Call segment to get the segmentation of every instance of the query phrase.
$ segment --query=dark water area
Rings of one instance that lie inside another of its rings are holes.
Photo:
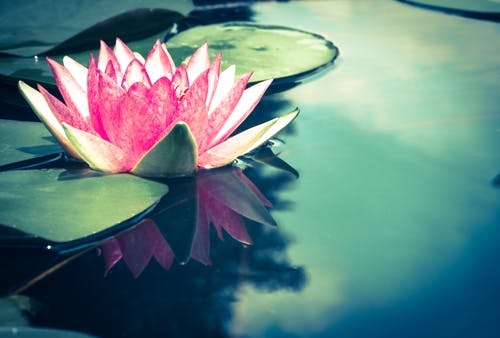
[[[59,255],[46,250],[2,248],[2,293],[15,291],[31,300],[22,315],[28,326],[65,329],[105,337],[499,337],[500,261],[500,112],[499,108],[500,72],[500,26],[497,22],[478,20],[420,8],[397,1],[335,1],[254,2],[247,7],[226,9],[221,15],[211,11],[212,22],[229,18],[250,19],[258,23],[288,26],[320,34],[335,43],[341,53],[333,66],[282,91],[267,95],[244,124],[245,128],[300,106],[301,114],[279,136],[273,148],[292,169],[283,169],[248,160],[243,174],[271,203],[270,214],[277,225],[263,224],[243,216],[243,227],[222,230],[212,225],[197,231],[190,219],[202,203],[210,203],[198,189],[198,201],[187,194],[171,203],[182,225],[175,228],[168,222],[153,220],[177,257],[160,250],[154,228],[121,239],[136,243],[145,254],[113,261],[113,253],[102,246]],[[201,8],[179,28],[206,22]],[[30,284],[25,284],[59,263],[55,270]],[[193,238],[202,232],[203,239]]]

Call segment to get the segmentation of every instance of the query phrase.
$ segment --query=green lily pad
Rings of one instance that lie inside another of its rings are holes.
[[[12,36],[13,41],[8,40],[0,42],[0,53],[4,55],[0,59],[0,80],[10,85],[15,85],[19,79],[33,85],[39,83],[55,87],[55,81],[43,55],[50,55],[55,60],[61,63],[64,55],[69,55],[83,65],[88,65],[90,54],[98,55],[99,40],[103,40],[114,46],[115,37],[120,37],[133,50],[145,56],[149,53],[156,39],[162,39],[171,28],[172,24],[182,18],[182,14],[172,10],[157,8],[142,8],[129,11],[104,20],[82,31],[69,30],[75,35],[67,35],[67,27],[61,28],[59,23],[46,23],[42,25],[43,29],[32,28],[36,31],[44,32],[50,28],[57,28],[49,41],[57,41],[56,43],[50,42],[42,42],[35,39],[44,39],[35,35],[34,40],[23,41],[22,27],[7,27],[5,35]],[[15,31],[20,28],[21,33]]]
[[[208,40],[209,48],[209,54],[212,60],[221,51],[223,55],[221,68],[224,69],[231,65],[236,65],[237,75],[242,75],[250,71],[255,71],[250,81],[257,82],[271,78],[275,78],[275,83],[295,81],[333,63],[338,54],[338,50],[332,42],[317,34],[287,27],[241,22],[232,22],[230,23],[216,24],[196,27],[186,30],[174,36],[167,41],[167,48],[175,61],[185,60],[203,43]]]
[[[63,151],[47,129],[42,123],[34,122],[26,122],[7,120],[0,120],[0,170],[32,164],[34,159],[38,159],[38,163],[58,158]]]
[[[0,173],[0,224],[55,242],[66,242],[84,238],[93,235],[134,218],[157,203],[161,197],[167,193],[169,187],[160,183],[143,179],[127,174],[88,176],[81,178],[65,177],[66,171],[59,169],[41,170],[8,171]]]
[[[152,35],[165,30],[174,22],[191,11],[194,7],[191,0],[185,0],[165,2],[164,0],[145,0],[140,2],[140,9],[137,1],[122,1],[106,0],[95,2],[90,6],[88,2],[75,1],[62,3],[56,2],[22,1],[2,2],[0,14],[0,29],[2,36],[0,43],[0,52],[26,56],[40,55],[57,46],[61,46],[69,41],[74,40],[67,46],[74,47],[74,42],[80,45],[84,42],[94,41],[98,45],[99,39],[114,38],[118,36],[127,41]]]

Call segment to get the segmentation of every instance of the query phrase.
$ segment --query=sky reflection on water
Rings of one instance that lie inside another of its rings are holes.
[[[274,213],[276,219],[297,241],[289,250],[293,262],[305,264],[310,283],[299,293],[264,294],[249,287],[241,292],[233,330],[251,335],[283,336],[287,334],[330,336],[403,336],[440,335],[467,336],[482,329],[497,332],[492,306],[500,294],[486,287],[489,278],[498,281],[498,269],[487,264],[500,254],[483,234],[489,232],[491,238],[499,238],[499,194],[490,183],[500,170],[500,115],[498,109],[498,87],[500,80],[499,45],[486,42],[499,40],[500,32],[499,24],[473,20],[431,12],[389,1],[288,2],[277,11],[276,7],[266,4],[255,6],[257,21],[286,25],[292,22],[300,28],[323,34],[340,47],[340,57],[332,70],[315,80],[292,89],[282,96],[301,107],[302,114],[294,126],[297,134],[284,138],[288,148],[281,156],[299,170],[301,177],[294,189],[284,195],[296,203],[293,211]],[[465,320],[459,325],[454,324],[457,318],[467,318],[473,310],[483,312],[482,321]],[[479,298],[475,307],[469,306],[469,300]],[[487,257],[479,249],[490,246]],[[484,267],[471,264],[473,258],[478,265],[484,259]],[[442,321],[434,318],[441,311]],[[429,315],[427,307],[436,309]]]

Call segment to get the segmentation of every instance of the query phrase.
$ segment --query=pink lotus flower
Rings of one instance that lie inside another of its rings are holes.
[[[290,113],[229,137],[251,112],[260,100],[272,80],[266,80],[246,89],[251,72],[234,81],[236,67],[232,66],[220,73],[221,53],[210,63],[207,43],[203,44],[191,57],[186,65],[175,66],[165,46],[158,40],[146,59],[131,50],[118,38],[113,51],[102,41],[97,63],[91,55],[88,69],[66,55],[63,60],[64,66],[47,57],[64,102],[60,101],[38,84],[38,91],[19,81],[20,91],[38,116],[46,125],[70,156],[84,160],[92,168],[110,173],[129,172],[143,176],[164,176],[190,174],[199,168],[212,168],[227,165],[238,157],[258,147],[291,122],[298,113],[297,109]]]

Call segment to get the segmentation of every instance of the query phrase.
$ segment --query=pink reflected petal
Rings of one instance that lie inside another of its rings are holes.
[[[209,218],[216,228],[223,228],[231,237],[240,242],[246,244],[252,244],[252,241],[247,232],[240,214],[237,213],[211,196],[203,200],[202,204],[206,209]],[[219,229],[219,236],[221,236]]]
[[[122,257],[123,257],[119,242],[116,238],[110,240],[106,242],[101,245],[102,250],[105,261],[105,271],[104,275],[106,276],[114,265],[119,262]]]
[[[153,222],[152,226],[148,221],[151,221],[147,219],[139,223],[135,229],[121,235],[117,238],[119,242],[123,254],[123,258],[135,279],[140,275],[148,264],[153,255],[157,238],[155,237],[156,233],[152,227],[156,227]]]

